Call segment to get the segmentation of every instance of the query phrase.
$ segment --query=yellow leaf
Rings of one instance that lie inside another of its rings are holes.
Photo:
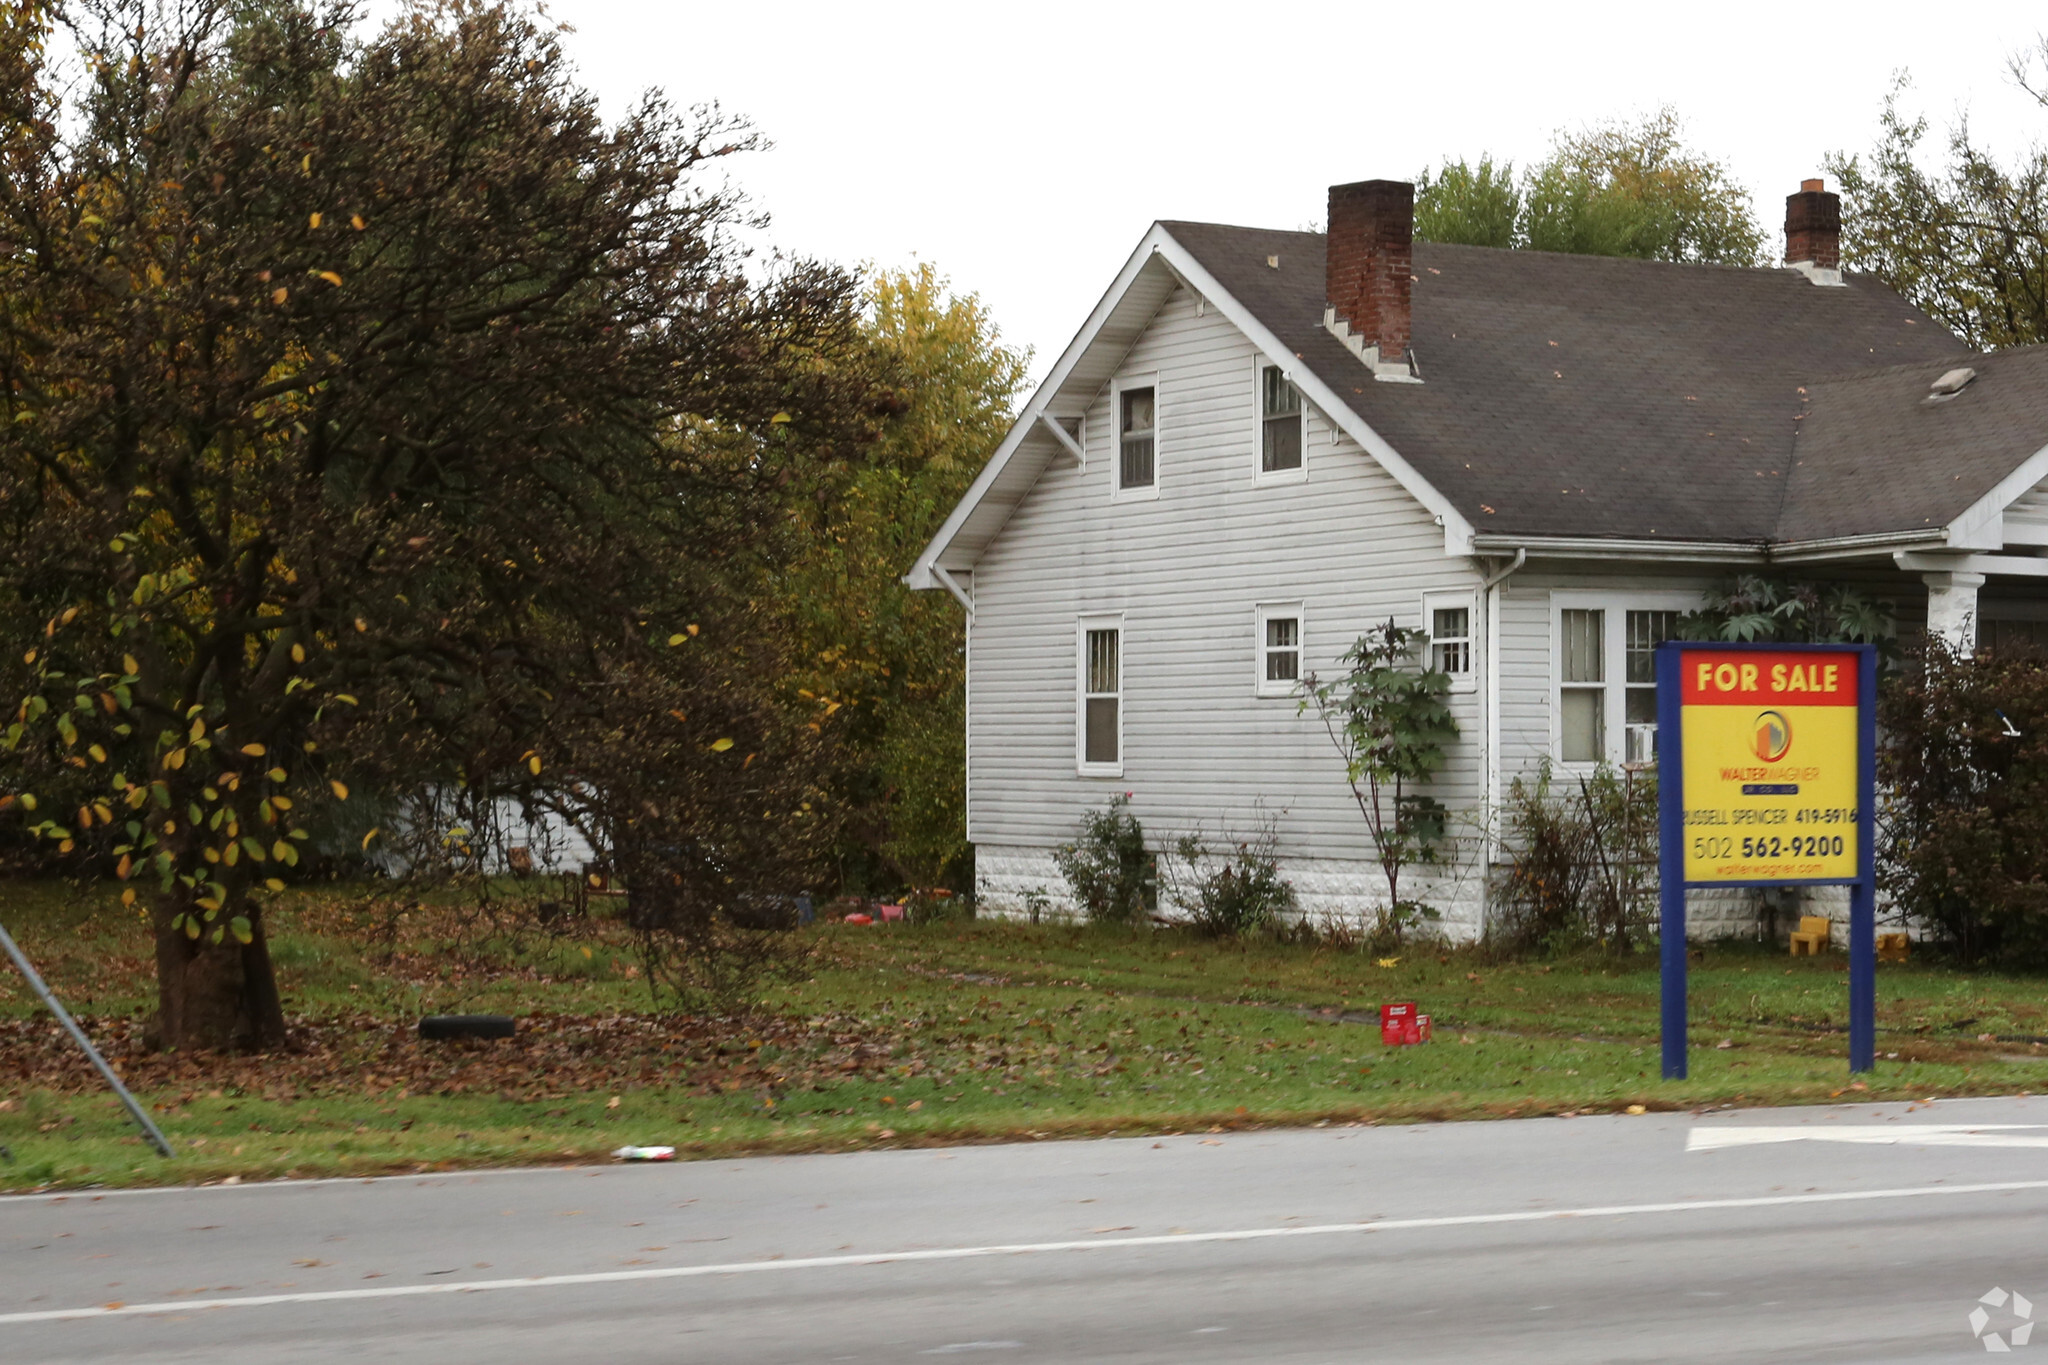
[[[734,745],[734,741],[729,738],[720,738],[712,743],[709,747],[714,752],[724,752],[731,749]]]
[[[274,290],[271,296],[273,304],[281,305],[286,302],[289,296],[288,288],[281,286]]]
[[[206,734],[206,727],[203,719],[194,719],[189,732],[189,739],[196,742]]]
[[[132,887],[123,891],[121,897],[121,903],[125,906],[133,906],[136,899],[136,893]]]
[[[381,831],[377,828],[372,828],[369,832],[364,835],[361,844],[362,850],[366,851],[370,843]]]
[[[355,696],[347,694],[336,694],[335,700],[350,706],[355,706],[359,704],[358,700]]]
[[[686,641],[688,637],[684,634],[678,633],[670,636],[667,642],[670,647],[678,646]]]
[[[283,795],[273,795],[267,799],[273,807],[281,811],[291,809],[293,804],[290,798]]]
[[[368,624],[364,618],[359,617],[354,620],[355,629],[360,633],[368,631]]]
[[[528,765],[529,770],[532,775],[539,775],[542,769],[542,762],[538,756],[529,757]]]
[[[88,752],[96,762],[103,763],[107,761],[107,754],[103,747],[97,744],[89,746]]]
[[[273,842],[272,855],[282,861],[290,861],[294,860],[294,854],[289,844],[280,839]]]
[[[317,271],[318,277],[332,285],[339,286],[343,285],[343,279],[338,273],[331,271]]]
[[[131,655],[123,655],[123,661],[124,669],[127,675],[132,676],[139,675],[139,662]]]
[[[263,744],[252,742],[241,747],[240,752],[246,756],[255,757],[263,757],[267,751]]]
[[[316,229],[321,226],[322,218],[322,214],[317,211],[309,215],[309,228]]]
[[[303,663],[306,656],[304,648],[302,644],[294,643],[291,649],[291,656],[294,662]]]
[[[265,879],[264,884],[267,889],[276,892],[282,892],[285,888],[285,883],[281,880],[273,877]]]
[[[19,799],[24,810],[28,812],[34,812],[38,805],[37,798],[31,793],[22,793]]]
[[[351,225],[358,231],[364,230],[366,226],[365,220],[359,215],[351,215]]]
[[[693,623],[686,626],[686,631],[689,636],[694,637],[699,634],[699,626]]]
[[[779,412],[770,419],[770,425],[788,424],[792,419],[787,412]]]
[[[347,800],[349,796],[349,790],[345,783],[338,780],[330,780],[330,789],[338,800]]]

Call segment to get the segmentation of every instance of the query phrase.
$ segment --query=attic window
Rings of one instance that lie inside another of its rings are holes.
[[[1299,392],[1278,366],[1266,365],[1260,371],[1261,450],[1260,471],[1266,473],[1301,470],[1303,449],[1302,406]]]
[[[1946,372],[1932,382],[1926,402],[1941,402],[1950,400],[1958,394],[1978,376],[1974,368],[1960,367]]]

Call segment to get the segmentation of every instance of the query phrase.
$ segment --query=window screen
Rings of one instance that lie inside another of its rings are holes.
[[[1605,611],[1598,609],[1567,609],[1560,612],[1560,757],[1567,762],[1600,762],[1605,756]]]
[[[1090,764],[1117,764],[1120,760],[1120,631],[1112,628],[1086,631],[1083,666],[1083,710],[1084,716],[1083,761]]]
[[[1155,389],[1148,388],[1123,390],[1120,396],[1120,441],[1119,486],[1126,489],[1153,486],[1155,481],[1156,416]]]
[[[1261,372],[1262,449],[1261,468],[1264,473],[1302,468],[1302,410],[1299,392],[1278,366],[1264,366]]]

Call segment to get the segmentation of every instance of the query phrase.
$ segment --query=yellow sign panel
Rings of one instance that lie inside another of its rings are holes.
[[[1847,652],[1687,650],[1681,658],[1680,710],[1685,882],[1853,881],[1859,876],[1858,821],[1860,657]]]

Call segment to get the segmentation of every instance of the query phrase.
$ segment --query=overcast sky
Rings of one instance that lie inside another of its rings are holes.
[[[684,104],[714,100],[753,119],[777,145],[731,169],[774,222],[769,239],[785,250],[889,267],[927,260],[986,302],[1010,342],[1034,347],[1037,376],[1056,358],[1152,220],[1173,217],[1288,228],[1321,224],[1328,184],[1375,177],[1406,178],[1447,154],[1529,160],[1546,150],[1553,130],[1675,105],[1696,148],[1723,160],[1749,185],[1766,228],[1782,225],[1782,201],[1831,149],[1867,150],[1894,71],[1910,70],[1913,104],[1940,129],[1964,111],[1985,142],[2015,151],[2048,134],[2048,116],[2005,75],[2006,58],[2048,30],[2048,7],[1997,0],[1968,4],[1655,4],[1233,3],[845,3],[701,4],[664,0],[554,0],[549,12],[575,29],[566,46],[612,114],[650,85]]]

